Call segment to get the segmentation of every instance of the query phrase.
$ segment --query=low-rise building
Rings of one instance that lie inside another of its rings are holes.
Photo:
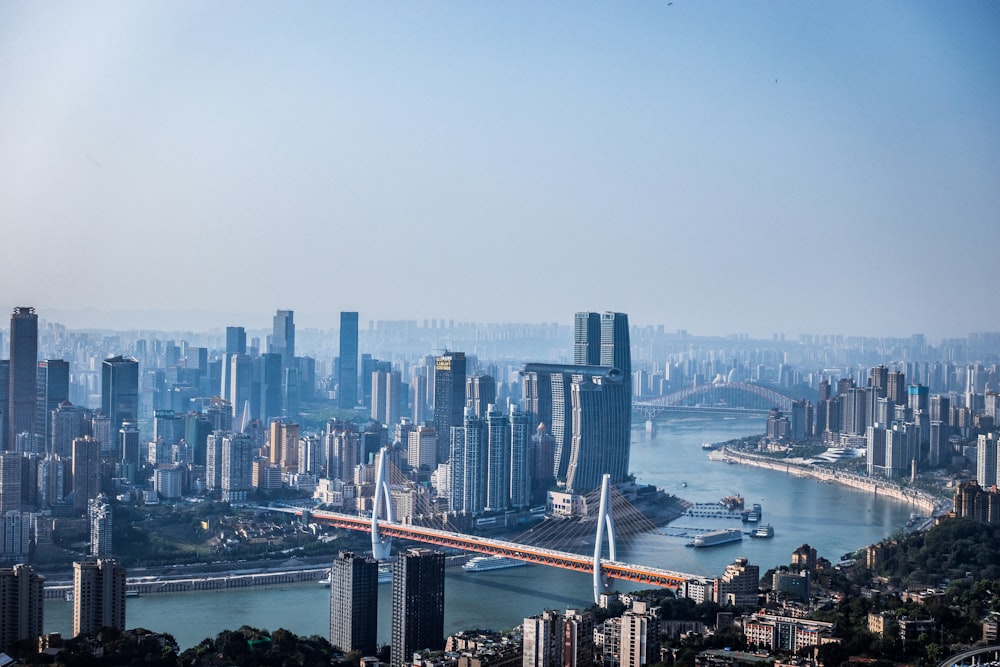
[[[835,640],[832,635],[834,624],[797,618],[764,614],[753,614],[742,619],[743,630],[748,645],[766,649],[793,653],[804,647],[821,645]]]

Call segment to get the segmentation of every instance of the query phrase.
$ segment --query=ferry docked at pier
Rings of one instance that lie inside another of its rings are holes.
[[[687,545],[697,548],[716,546],[742,540],[743,535],[741,531],[734,529],[722,529],[724,530],[713,531],[694,536],[694,541]]]

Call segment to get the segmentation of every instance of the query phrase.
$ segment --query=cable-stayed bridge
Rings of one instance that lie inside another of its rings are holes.
[[[393,494],[413,491],[411,483],[399,484],[398,477],[403,475],[394,466],[390,469],[384,449],[378,456],[375,492],[375,506],[371,516],[289,507],[272,507],[268,509],[303,515],[307,514],[311,520],[343,529],[370,533],[373,555],[381,561],[391,558],[391,542],[394,538],[489,555],[497,555],[532,563],[592,574],[594,579],[594,600],[608,588],[607,578],[618,579],[650,586],[678,589],[686,580],[702,578],[698,575],[617,560],[616,529],[628,534],[656,529],[654,525],[624,499],[616,496],[606,475],[601,491],[595,520],[556,519],[545,530],[533,528],[512,541],[463,533],[413,522],[412,517],[405,521],[393,520]],[[593,556],[551,547],[553,543],[585,546],[581,531],[586,531],[593,536]],[[397,476],[397,484],[389,484],[390,471]],[[616,526],[615,512],[622,514],[621,526]],[[607,540],[607,557],[603,557],[605,536]]]

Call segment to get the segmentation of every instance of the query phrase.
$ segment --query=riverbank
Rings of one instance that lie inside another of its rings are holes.
[[[753,466],[796,475],[811,477],[823,482],[839,484],[904,501],[929,516],[941,514],[947,511],[947,503],[923,491],[906,487],[884,480],[867,477],[813,464],[807,464],[802,461],[780,460],[733,450],[724,445],[720,449],[712,451],[708,456],[712,459]]]

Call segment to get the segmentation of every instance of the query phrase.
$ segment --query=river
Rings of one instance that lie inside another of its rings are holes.
[[[792,551],[806,542],[817,549],[820,556],[835,562],[848,552],[877,541],[903,526],[913,508],[906,503],[849,488],[775,471],[709,460],[701,447],[703,441],[719,442],[764,431],[763,417],[682,416],[677,414],[657,423],[653,434],[635,426],[630,465],[639,482],[657,485],[691,502],[714,502],[726,495],[740,493],[748,503],[762,503],[764,522],[773,524],[776,536],[768,540],[750,540],[704,549],[685,548],[688,539],[656,534],[622,546],[636,562],[713,577],[737,556],[746,556],[763,571],[775,565],[790,563]],[[127,626],[172,633],[183,649],[225,629],[246,625],[273,630],[283,627],[302,635],[329,635],[329,590],[315,583],[279,586],[146,596],[127,600]],[[591,576],[540,566],[529,566],[471,574],[454,567],[447,569],[445,627],[448,633],[467,628],[508,628],[547,608],[586,607],[592,600]],[[72,605],[62,600],[46,600],[45,630],[69,636],[72,631]],[[379,642],[389,642],[391,585],[381,585],[379,603]],[[698,521],[681,518],[670,525],[699,528],[742,527],[740,523],[705,519]]]

